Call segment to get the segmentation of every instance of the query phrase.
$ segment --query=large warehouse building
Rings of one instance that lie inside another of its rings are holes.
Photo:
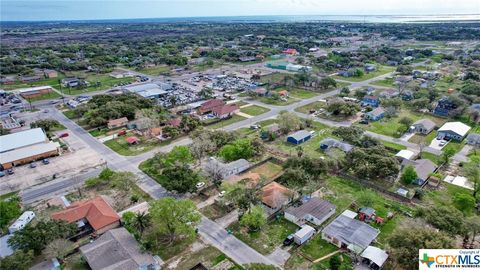
[[[0,137],[0,162],[2,169],[8,169],[14,166],[25,164],[33,161],[58,155],[59,143],[51,142],[41,128],[36,128],[20,132],[1,136]]]

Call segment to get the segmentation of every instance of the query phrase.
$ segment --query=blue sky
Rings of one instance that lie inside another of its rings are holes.
[[[215,16],[274,15],[389,15],[462,14],[480,14],[480,0],[152,0],[148,1],[142,0],[37,0],[0,0],[1,14],[1,21],[18,20],[57,20],[145,18],[180,17]]]

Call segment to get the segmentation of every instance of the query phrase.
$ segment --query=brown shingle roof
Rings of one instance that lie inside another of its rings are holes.
[[[116,126],[124,124],[128,122],[128,119],[125,117],[121,117],[123,118],[113,119],[109,120],[108,123],[109,126]]]
[[[96,230],[98,230],[104,227],[119,221],[120,217],[112,208],[103,198],[99,196],[93,199],[84,201],[79,201],[72,204],[65,209],[59,212],[54,213],[51,215],[52,219],[59,220],[63,220],[69,223],[75,222],[85,218],[92,227]]]
[[[216,107],[224,105],[226,103],[223,100],[219,99],[212,99],[202,103],[200,110],[211,110]]]
[[[281,207],[284,203],[289,201],[289,200],[293,194],[293,192],[284,186],[276,182],[272,182],[262,188],[262,202],[266,205],[270,207],[275,209]]]
[[[223,115],[231,113],[239,109],[238,105],[236,104],[227,104],[222,106],[216,107],[212,110],[215,114],[220,116]]]

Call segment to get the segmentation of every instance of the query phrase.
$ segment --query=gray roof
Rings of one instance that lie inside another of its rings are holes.
[[[429,130],[433,130],[435,128],[436,124],[432,120],[428,119],[421,119],[411,124],[414,126],[420,125],[424,127],[425,129]]]
[[[385,112],[383,108],[379,107],[378,107],[373,110],[367,113],[367,115],[372,116],[370,117],[378,116]]]
[[[364,258],[366,258],[373,262],[378,266],[381,267],[385,262],[388,258],[388,254],[383,250],[376,247],[370,246],[368,246],[363,252],[361,255]]]
[[[297,207],[293,206],[286,209],[285,212],[294,216],[300,219],[302,219],[308,214],[320,220],[330,215],[333,210],[334,213],[336,206],[327,201],[314,197],[312,197],[309,201]]]
[[[140,249],[134,237],[124,228],[116,228],[108,231],[99,238],[91,243],[80,247],[80,251],[85,258],[92,270],[103,269],[117,269],[124,270],[137,269],[142,266],[156,265],[156,260],[150,255],[145,253],[141,253]]]
[[[475,141],[480,142],[480,134],[475,133],[471,133],[467,135],[467,140],[471,141]]]
[[[160,83],[149,83],[125,87],[125,89],[129,91],[129,92],[136,93],[141,96],[147,98],[154,96],[162,95],[168,93],[166,92],[172,88],[172,86],[171,85],[167,83],[163,83],[159,82]]]
[[[430,175],[432,173],[436,170],[437,167],[436,164],[431,161],[427,159],[420,159],[413,161],[405,160],[401,164],[408,165],[412,165],[414,168],[417,174],[417,178],[419,179],[426,180]]]
[[[242,172],[246,170],[250,167],[250,163],[246,160],[244,159],[240,159],[233,161],[229,163],[224,163],[217,159],[213,157],[210,157],[206,163],[205,162],[204,168],[208,170],[211,169],[218,169],[224,177],[226,177]]]
[[[28,130],[11,134],[0,136],[0,153],[9,151],[31,145],[41,143],[47,141],[47,137],[41,128],[36,128]]]
[[[0,258],[3,258],[11,255],[15,252],[14,251],[8,243],[8,239],[9,239],[14,235],[12,234],[8,234],[1,237],[0,238]]]
[[[333,237],[348,245],[353,244],[363,249],[370,245],[371,242],[375,240],[379,233],[379,230],[361,221],[353,219],[344,215],[340,215],[333,221],[324,228],[322,232],[326,235]]]
[[[304,130],[300,130],[294,133],[289,135],[288,137],[292,137],[298,141],[299,140],[301,140],[309,136],[311,136],[311,133],[308,131]]]
[[[340,149],[346,152],[348,152],[353,149],[353,146],[347,143],[339,141],[339,140],[331,138],[326,138],[320,142],[320,145],[326,145],[329,147],[335,147]]]

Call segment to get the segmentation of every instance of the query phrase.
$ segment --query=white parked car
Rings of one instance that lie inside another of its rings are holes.
[[[221,191],[218,196],[221,197],[223,197],[225,195],[226,191]]]
[[[196,188],[199,189],[205,186],[205,182],[200,182],[196,184]]]

